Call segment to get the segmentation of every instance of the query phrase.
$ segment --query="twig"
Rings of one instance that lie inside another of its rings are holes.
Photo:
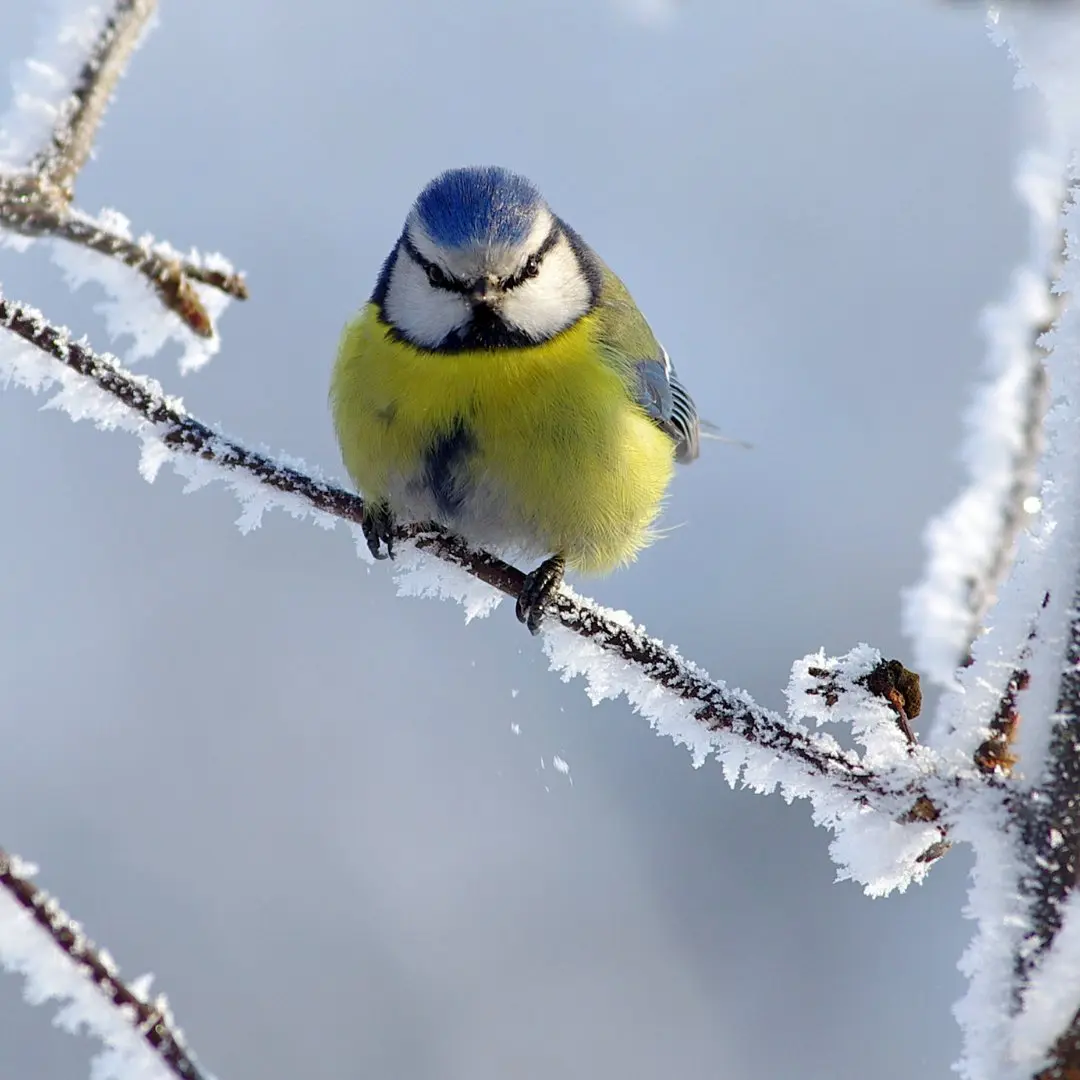
[[[1022,718],[1019,708],[1019,695],[1029,688],[1031,679],[1027,664],[1031,657],[1035,643],[1039,635],[1039,623],[1036,615],[1026,641],[1017,658],[1014,667],[990,724],[988,736],[975,751],[974,758],[976,767],[982,772],[1010,776],[1019,759],[1013,750]],[[1046,610],[1051,600],[1051,592],[1045,592],[1040,608],[1040,613]]]
[[[1039,463],[1044,443],[1043,422],[1049,399],[1049,391],[1046,367],[1047,350],[1040,342],[1057,322],[1067,302],[1066,294],[1054,291],[1065,265],[1065,234],[1063,229],[1045,278],[1046,315],[1031,326],[1027,347],[1022,419],[1019,428],[1020,442],[1012,457],[1011,483],[1000,507],[1000,518],[995,547],[981,577],[969,579],[967,600],[970,616],[962,664],[971,664],[971,648],[985,624],[985,618],[1012,563],[1019,535],[1030,515],[1024,504],[1036,489]],[[1062,214],[1074,195],[1070,188],[1062,204]]]
[[[156,0],[116,0],[113,10],[107,19],[95,45],[80,71],[68,102],[53,130],[49,146],[38,153],[31,163],[31,173],[39,177],[42,191],[54,190],[64,203],[71,203],[75,178],[90,156],[98,129],[114,89],[156,8]]]
[[[1029,499],[1037,492],[1049,391],[1043,335],[1057,322],[1067,298],[1055,291],[1065,262],[1065,237],[1059,221],[1046,222],[1046,206],[1066,207],[1070,197],[1068,185],[1059,181],[1047,199],[1028,192],[1036,248],[1014,280],[1009,299],[985,313],[989,376],[976,394],[965,440],[969,477],[962,491],[932,523],[926,534],[928,561],[920,583],[906,593],[904,627],[913,640],[916,663],[929,679],[950,687],[956,682],[957,669],[971,665],[973,646],[985,630],[987,616],[1015,559],[1019,537],[1033,516]]]
[[[243,275],[212,270],[140,241],[113,232],[73,207],[75,178],[90,156],[96,134],[109,99],[156,7],[156,0],[116,0],[51,134],[49,144],[34,156],[26,170],[0,175],[0,227],[31,238],[51,236],[118,260],[142,275],[166,308],[178,315],[194,334],[208,339],[215,332],[212,321],[193,285],[200,282],[237,299],[247,299],[248,291]]]
[[[50,936],[56,947],[68,957],[74,971],[83,973],[128,1020],[149,1046],[180,1080],[204,1080],[202,1074],[184,1047],[178,1033],[174,1031],[164,1006],[152,1005],[134,992],[119,976],[114,964],[106,958],[50,896],[17,871],[14,860],[0,848],[0,885],[34,920]]]
[[[984,626],[987,613],[997,598],[997,593],[1012,563],[1018,538],[1030,515],[1024,504],[1037,488],[1037,466],[1043,449],[1042,424],[1048,401],[1048,382],[1044,363],[1045,351],[1037,342],[1040,337],[1052,327],[1060,312],[1059,305],[1047,320],[1035,328],[1024,396],[1024,419],[1020,430],[1021,444],[1013,458],[1013,479],[1001,508],[997,542],[990,561],[982,577],[969,580],[968,602],[970,614],[965,651],[961,662],[965,667],[971,663],[971,649]]]
[[[837,749],[834,744],[793,725],[711,679],[676,653],[640,630],[617,622],[590,602],[558,594],[548,617],[632,665],[652,682],[693,705],[693,717],[710,732],[725,732],[795,763],[805,775],[825,781],[860,804],[904,820],[932,820],[936,811],[929,793],[916,783],[895,780],[864,766],[856,755]],[[172,450],[210,462],[223,469],[247,474],[265,487],[296,498],[315,510],[359,525],[363,518],[363,499],[248,448],[203,424],[150,383],[123,370],[112,360],[75,341],[47,320],[0,295],[0,325],[68,368],[85,377],[157,429],[162,442]],[[461,539],[431,526],[405,525],[397,529],[397,538],[414,540],[419,548],[453,564],[505,594],[516,597],[524,583],[524,573],[488,553],[470,548]],[[923,813],[911,817],[913,804],[923,806]]]
[[[1080,869],[1080,587],[1074,593],[1068,643],[1062,665],[1045,777],[1036,790],[1010,802],[1010,809],[1020,824],[1021,848],[1028,868],[1022,879],[1022,889],[1028,899],[1029,931],[1014,959],[1016,997],[1018,1003],[1034,969],[1053,945],[1063,925],[1065,902],[1077,888]],[[1080,1077],[1080,1012],[1076,1013],[1050,1052],[1053,1064],[1037,1076],[1036,1080],[1075,1080]]]

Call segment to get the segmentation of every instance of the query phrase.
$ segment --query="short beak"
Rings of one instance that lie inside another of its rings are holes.
[[[493,305],[497,296],[497,279],[488,275],[480,279],[470,288],[469,297],[474,304]]]

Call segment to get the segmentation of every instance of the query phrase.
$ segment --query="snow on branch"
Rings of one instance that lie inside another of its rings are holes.
[[[59,188],[70,202],[76,176],[91,155],[96,134],[113,91],[156,8],[156,0],[118,0],[111,12],[107,12],[96,39],[91,45],[67,99],[61,102],[46,146],[38,150],[30,163],[30,171],[41,178],[41,188]]]
[[[115,0],[110,11],[77,5],[44,48],[49,59],[27,62],[11,111],[0,123],[0,226],[25,242],[45,236],[82,250],[80,258],[67,251],[55,253],[73,286],[96,277],[121,303],[104,306],[111,332],[135,336],[134,356],[150,355],[170,336],[187,351],[181,361],[182,371],[198,368],[217,350],[214,324],[228,298],[247,298],[246,281],[220,256],[182,256],[169,245],[145,236],[134,240],[123,216],[111,210],[94,217],[73,208],[75,178],[90,156],[101,119],[116,84],[155,13],[157,0]],[[131,309],[145,306],[145,287],[172,318],[148,338]],[[116,273],[121,266],[136,273],[135,283],[127,272]],[[113,269],[102,265],[105,259],[117,264]],[[141,282],[141,292],[130,287]]]
[[[746,693],[725,686],[635,625],[627,614],[608,611],[565,588],[556,598],[547,621],[543,643],[553,667],[566,678],[582,675],[593,703],[623,694],[660,732],[689,747],[696,763],[718,756],[730,782],[813,800],[815,819],[845,835],[871,825],[877,830],[872,844],[847,837],[840,862],[871,891],[884,892],[919,878],[940,851],[947,825],[938,819],[936,786],[941,783],[935,759],[925,748],[912,746],[898,724],[897,702],[915,703],[917,682],[880,679],[862,695],[880,698],[876,723],[896,736],[890,750],[863,757],[843,749],[832,737],[807,730],[800,717],[818,721],[847,717],[855,702],[858,679],[866,680],[875,665],[888,663],[871,650],[858,654],[864,667],[831,699],[827,713],[813,707],[813,673],[787,719],[760,707]],[[103,427],[127,429],[142,441],[142,474],[152,480],[166,462],[187,479],[189,491],[217,479],[230,485],[244,506],[239,525],[245,530],[259,523],[265,509],[275,505],[327,527],[343,519],[359,541],[363,500],[306,471],[303,465],[253,450],[202,423],[152,380],[128,373],[112,358],[74,340],[39,314],[0,295],[0,327],[13,334],[0,339],[0,376],[36,391],[60,385],[52,404]],[[399,527],[398,581],[403,592],[452,596],[463,602],[471,616],[491,610],[500,594],[516,597],[524,582],[523,573],[495,556],[473,549],[438,527],[411,525]],[[828,660],[819,656],[814,663],[827,674]]]
[[[1015,806],[1027,860],[1020,882],[1028,913],[1026,932],[1015,958],[1019,1005],[1025,1017],[1019,1024],[1019,1035],[1041,1053],[1047,1048],[1046,1036],[1057,1036],[1051,1055],[1061,1069],[1080,1074],[1080,993],[1076,984],[1080,978],[1080,897],[1076,893],[1080,863],[1080,606],[1080,589],[1073,597],[1068,639],[1060,681],[1044,776],[1030,798],[1018,799]],[[1032,1041],[1032,1026],[1042,1038]],[[1033,1015],[1041,1022],[1032,1025]]]
[[[1059,278],[1064,257],[1060,218],[1065,193],[1059,162],[1033,153],[1023,163],[1017,185],[1029,211],[1031,223],[1031,256],[1014,274],[1009,298],[985,312],[982,322],[987,344],[987,381],[979,388],[965,418],[967,436],[962,453],[971,481],[949,508],[927,526],[925,537],[928,555],[925,577],[905,596],[904,625],[913,642],[915,664],[925,676],[945,687],[955,688],[957,670],[971,661],[971,650],[1013,560],[1021,531],[1039,510],[1037,465],[1043,448],[1043,421],[1049,399],[1042,338],[1061,313],[1064,300],[1052,287]]]
[[[945,695],[936,727],[935,747],[948,761],[968,755],[977,743],[976,761],[1010,781],[983,793],[955,823],[953,837],[971,843],[976,855],[968,914],[978,921],[978,932],[960,964],[970,979],[969,992],[956,1008],[966,1042],[958,1071],[968,1080],[1070,1080],[1080,1076],[1080,640],[1080,313],[1070,302],[1080,283],[1077,266],[1080,213],[1076,204],[1076,156],[1080,148],[1080,8],[1064,4],[1006,4],[991,11],[992,26],[1020,64],[1019,84],[1035,86],[1045,106],[1045,127],[1028,194],[1034,234],[1044,239],[1042,296],[1030,296],[1028,332],[1017,318],[1013,327],[1045,369],[1049,402],[1042,424],[1046,447],[1038,463],[1037,513],[1017,537],[1015,560],[971,652],[971,665],[958,676],[962,694]],[[1008,447],[1010,424],[998,432]]]
[[[25,976],[25,998],[32,1005],[55,999],[63,1004],[54,1022],[75,1035],[84,1027],[106,1044],[106,1050],[95,1059],[93,1075],[100,1080],[211,1080],[196,1065],[173,1021],[165,996],[149,997],[150,978],[146,976],[126,984],[112,959],[85,936],[80,925],[72,920],[51,897],[32,882],[34,869],[0,848],[0,965]]]
[[[940,683],[960,688],[939,707],[932,749],[919,744],[910,723],[922,704],[918,676],[864,644],[841,657],[809,656],[793,664],[786,716],[768,711],[646,634],[625,612],[609,611],[563,587],[551,607],[541,640],[552,667],[565,679],[581,676],[593,703],[623,695],[656,731],[689,748],[695,765],[716,757],[730,783],[811,800],[814,821],[834,831],[831,853],[840,873],[877,896],[919,880],[954,841],[970,842],[977,853],[969,913],[979,921],[975,940],[962,961],[971,988],[956,1010],[966,1037],[960,1072],[970,1080],[1080,1077],[1080,716],[1080,322],[1053,283],[1075,286],[1076,208],[1068,204],[1062,244],[1062,182],[1080,142],[1080,79],[1069,76],[1080,53],[1080,24],[1067,5],[1043,5],[1051,33],[1028,35],[1035,80],[1046,94],[1057,123],[1045,153],[1024,170],[1035,251],[1016,278],[1012,299],[988,319],[989,377],[969,420],[970,488],[931,531],[928,577],[906,603],[919,666]],[[114,0],[108,9],[79,7],[64,22],[48,61],[28,64],[12,113],[0,127],[0,226],[23,242],[46,236],[72,284],[99,280],[115,299],[104,308],[109,333],[133,337],[132,357],[154,354],[171,337],[185,348],[181,371],[201,366],[218,346],[213,323],[229,296],[246,297],[244,282],[221,257],[184,258],[167,245],[133,237],[123,216],[111,210],[92,218],[72,207],[74,179],[88,158],[107,99],[155,12],[155,0]],[[362,500],[295,460],[252,449],[194,418],[154,380],[138,376],[0,291],[0,381],[54,394],[46,405],[139,439],[141,474],[152,482],[166,463],[195,490],[215,481],[227,484],[241,503],[240,529],[253,529],[273,506],[327,528],[345,522],[362,558]],[[199,1077],[161,1005],[119,982],[110,961],[0,851],[0,963],[27,972],[31,998],[60,997],[72,1003],[60,1016],[69,1027],[88,1024],[110,1047],[97,1077]],[[525,577],[518,569],[432,525],[399,527],[398,591],[458,599],[471,619],[518,595]],[[820,727],[840,722],[859,749],[849,751]]]

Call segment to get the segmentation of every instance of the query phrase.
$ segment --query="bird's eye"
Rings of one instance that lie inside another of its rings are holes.
[[[522,276],[527,279],[536,277],[540,270],[541,260],[539,256],[535,254],[528,257],[522,272]]]
[[[431,285],[437,288],[445,288],[448,283],[448,279],[442,270],[436,264],[428,263],[426,267],[427,276]]]

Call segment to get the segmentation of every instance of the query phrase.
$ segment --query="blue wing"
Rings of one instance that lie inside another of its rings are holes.
[[[637,362],[638,395],[637,399],[652,420],[676,442],[676,461],[688,463],[698,458],[700,445],[700,424],[695,404],[685,388],[678,379],[667,351],[661,348],[661,357]]]

